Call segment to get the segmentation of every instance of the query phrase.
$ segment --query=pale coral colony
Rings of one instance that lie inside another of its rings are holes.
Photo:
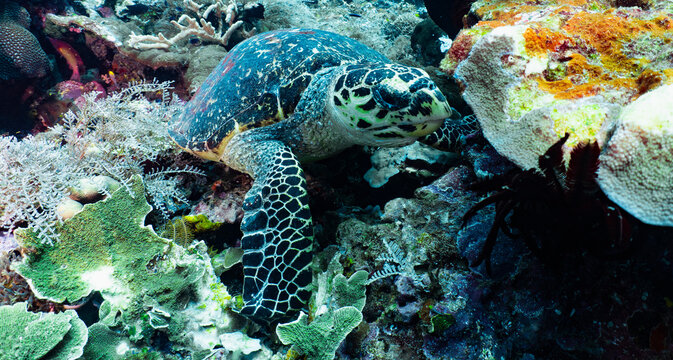
[[[51,359],[668,359],[673,357],[673,15],[671,0],[462,0],[0,0],[0,360]],[[263,47],[295,34],[310,34],[318,46],[300,39],[285,48]],[[219,124],[203,113],[237,113]],[[264,45],[242,52],[246,40]],[[339,156],[311,156],[339,150]]]

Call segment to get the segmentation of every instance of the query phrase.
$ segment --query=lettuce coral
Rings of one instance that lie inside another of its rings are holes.
[[[84,346],[87,341],[88,332],[85,324],[78,317],[74,310],[69,310],[59,313],[34,313],[27,311],[27,303],[17,303],[13,305],[0,306],[0,359],[4,360],[17,359],[35,360],[40,359],[65,360],[77,359],[82,355]]]
[[[320,360],[329,360],[334,358],[336,350],[346,337],[363,319],[362,311],[366,302],[366,288],[368,273],[363,270],[357,271],[348,278],[340,273],[343,269],[339,263],[339,255],[336,255],[328,265],[328,269],[317,277],[318,289],[313,300],[311,316],[301,311],[299,318],[289,323],[279,324],[276,328],[276,333],[280,341],[284,344],[292,344],[294,349],[298,349],[300,353],[311,359]]]
[[[145,216],[151,209],[144,197],[144,188],[141,180],[136,180],[130,190],[123,188],[115,192],[107,199],[85,206],[87,211],[82,211],[56,228],[61,240],[50,246],[39,241],[36,229],[16,230],[17,240],[22,246],[34,249],[34,254],[28,257],[16,268],[21,275],[31,280],[31,284],[37,296],[59,302],[67,301],[74,302],[88,295],[92,291],[96,290],[115,299],[116,305],[126,306],[133,294],[143,291],[143,286],[151,284],[153,276],[145,267],[156,257],[164,255],[169,251],[170,243],[156,235],[151,228],[143,226]],[[136,277],[134,282],[128,283],[123,279],[133,273]],[[68,279],[68,281],[55,281],[55,279]]]
[[[56,227],[61,239],[52,245],[42,243],[33,229],[17,231],[17,242],[32,250],[15,269],[28,280],[36,296],[59,301],[76,301],[94,291],[99,291],[104,300],[99,311],[102,323],[112,328],[119,326],[127,330],[132,341],[147,339],[156,331],[164,332],[176,347],[198,352],[208,351],[220,343],[219,335],[229,331],[231,318],[225,312],[232,299],[214,274],[205,244],[201,242],[187,249],[157,235],[151,227],[144,225],[145,217],[151,209],[145,198],[144,186],[139,176],[134,176],[128,188],[124,185],[103,200],[85,205],[82,210]]]
[[[334,358],[335,352],[342,341],[362,320],[362,313],[356,308],[352,306],[346,306],[329,313],[320,316],[310,322],[307,314],[301,312],[298,319],[290,323],[280,325],[276,328],[279,340],[285,344],[293,344],[302,350],[302,354],[307,355],[309,359],[322,360],[330,360]]]

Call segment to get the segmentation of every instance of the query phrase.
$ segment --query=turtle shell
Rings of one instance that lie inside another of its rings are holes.
[[[182,111],[173,119],[169,130],[171,135],[180,146],[203,157],[217,160],[230,138],[238,132],[275,123],[292,114],[303,93],[315,74],[323,68],[351,64],[369,64],[390,62],[386,57],[354,40],[340,35],[324,31],[308,29],[293,29],[262,33],[240,43],[233,48],[208,77]]]

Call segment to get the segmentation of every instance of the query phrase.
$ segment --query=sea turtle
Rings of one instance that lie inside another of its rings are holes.
[[[258,320],[268,321],[303,307],[310,296],[313,229],[307,198],[306,184],[300,162],[326,158],[353,145],[396,146],[407,145],[421,138],[435,147],[448,148],[461,132],[474,130],[471,123],[463,124],[445,120],[453,113],[446,99],[423,70],[393,63],[381,54],[352,39],[325,31],[306,29],[269,31],[250,38],[233,47],[170,125],[169,133],[179,146],[200,157],[220,162],[254,177],[254,183],[243,202],[244,217],[241,224],[244,280],[240,313]]]

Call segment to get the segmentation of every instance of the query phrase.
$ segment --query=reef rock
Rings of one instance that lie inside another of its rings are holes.
[[[614,7],[610,1],[544,1],[534,4],[509,1],[478,1],[471,9],[482,21],[458,35],[442,64],[443,70],[453,74],[465,86],[464,97],[479,119],[485,136],[497,151],[524,169],[536,167],[538,157],[568,131],[571,135],[565,149],[567,155],[574,146],[582,142],[595,141],[603,148],[599,180],[601,187],[611,199],[645,223],[673,226],[673,212],[660,210],[673,208],[672,191],[670,154],[673,149],[673,124],[670,111],[665,114],[635,103],[640,97],[650,99],[649,93],[657,89],[673,82],[673,49],[669,46],[673,37],[671,11],[662,3],[653,2],[646,7]],[[642,145],[633,138],[651,139],[661,146]],[[638,111],[639,121],[632,121],[634,112]],[[642,99],[643,103],[651,104],[657,101]],[[627,127],[632,135],[626,136]]]

